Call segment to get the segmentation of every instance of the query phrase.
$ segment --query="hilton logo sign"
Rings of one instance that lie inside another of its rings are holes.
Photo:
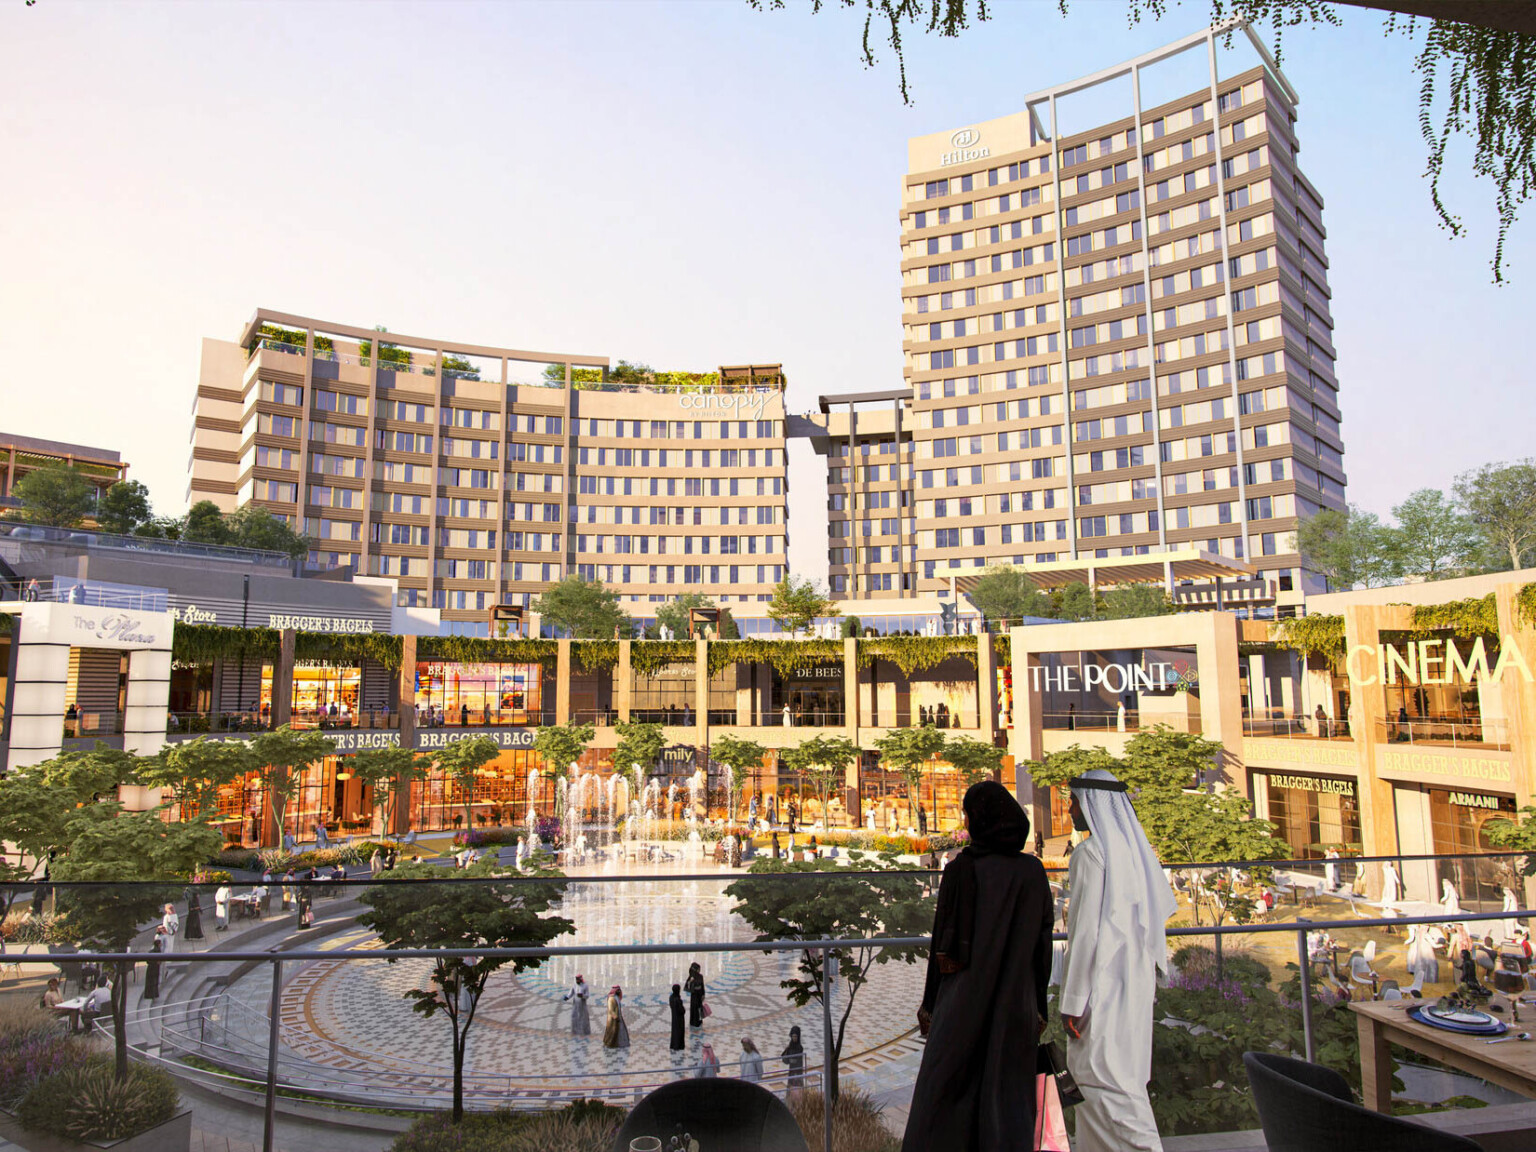
[[[955,131],[950,138],[951,150],[940,155],[940,167],[990,157],[990,148],[979,146],[981,137],[979,130],[972,128]]]

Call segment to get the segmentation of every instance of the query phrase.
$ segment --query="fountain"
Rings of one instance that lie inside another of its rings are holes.
[[[527,788],[527,811],[526,820],[531,835],[536,825],[536,799],[540,790],[541,776],[540,771],[536,768],[531,768],[528,775]]]

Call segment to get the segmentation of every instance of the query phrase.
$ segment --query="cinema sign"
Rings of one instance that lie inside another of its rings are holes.
[[[1462,683],[1499,684],[1510,669],[1514,669],[1527,684],[1533,682],[1533,675],[1514,637],[1506,635],[1500,644],[1498,656],[1491,670],[1484,639],[1480,637],[1473,642],[1464,658],[1451,640],[1435,639],[1408,642],[1404,644],[1356,645],[1350,648],[1345,659],[1345,668],[1350,683],[1358,686],[1407,684],[1417,686]]]

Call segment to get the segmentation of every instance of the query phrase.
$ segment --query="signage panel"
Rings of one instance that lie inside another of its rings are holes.
[[[170,649],[173,624],[170,612],[151,612],[82,605],[37,602],[25,604],[22,615],[22,643],[41,642],[84,648],[100,648],[125,650]]]
[[[1508,754],[1478,755],[1380,749],[1378,753],[1378,775],[1414,782],[1460,784],[1474,782],[1501,787],[1503,791],[1513,791],[1513,769]]]

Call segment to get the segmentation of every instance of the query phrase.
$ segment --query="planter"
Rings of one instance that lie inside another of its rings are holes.
[[[0,1135],[30,1152],[90,1152],[107,1148],[114,1152],[190,1152],[193,1113],[190,1108],[176,1114],[162,1124],[128,1139],[104,1143],[75,1141],[45,1133],[33,1132],[24,1128],[11,1115],[0,1113]]]

